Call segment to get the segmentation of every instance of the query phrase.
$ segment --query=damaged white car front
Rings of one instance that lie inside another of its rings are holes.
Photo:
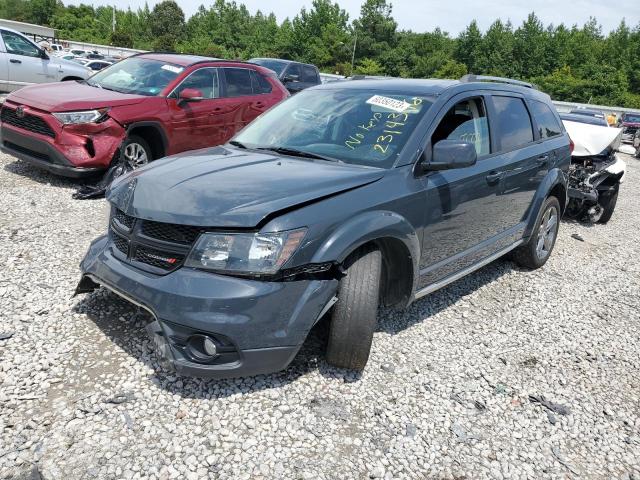
[[[622,129],[597,125],[567,119],[566,116],[561,115],[565,127],[574,145],[571,162],[569,177],[569,203],[565,215],[579,220],[602,223],[607,223],[613,214],[617,201],[620,185],[623,181],[626,169],[626,163],[620,159],[616,153],[621,141]]]

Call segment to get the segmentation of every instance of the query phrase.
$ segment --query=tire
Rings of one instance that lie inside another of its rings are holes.
[[[536,222],[531,235],[527,243],[515,249],[512,257],[515,262],[521,266],[531,269],[536,269],[542,267],[550,257],[557,238],[561,211],[559,202],[556,197],[550,196],[545,201],[540,209]],[[551,226],[551,215],[555,215],[555,223]],[[542,250],[540,247],[542,241]]]
[[[606,195],[600,195],[599,199],[599,203],[603,211],[597,223],[606,224],[610,220],[614,212],[617,202],[619,190],[619,184],[616,184],[615,188],[611,192]]]
[[[346,276],[342,278],[338,290],[338,300],[333,308],[326,356],[328,363],[336,367],[354,370],[363,370],[368,360],[377,323],[382,266],[382,255],[380,251],[371,247],[366,247],[354,255],[349,262],[346,271]]]
[[[153,160],[152,151],[147,141],[143,138],[137,135],[130,135],[123,143],[121,147],[121,156],[123,156],[125,161],[134,169],[140,168]]]

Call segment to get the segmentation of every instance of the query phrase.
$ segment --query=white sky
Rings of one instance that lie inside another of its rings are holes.
[[[564,23],[569,26],[575,23],[581,25],[588,20],[590,16],[595,16],[602,26],[605,33],[617,27],[622,18],[626,18],[627,24],[634,26],[640,24],[640,0],[538,0],[534,2],[527,0],[491,0],[485,1],[463,0],[452,1],[416,0],[392,0],[394,17],[398,23],[400,29],[410,29],[417,32],[431,31],[438,26],[454,36],[464,29],[472,19],[476,19],[483,31],[498,17],[504,20],[510,19],[515,26],[519,25],[533,9],[546,25],[552,22],[555,24]],[[275,1],[253,0],[236,0],[239,4],[243,2],[252,13],[259,9],[265,13],[274,12],[279,21],[295,16],[302,6],[311,6],[311,0],[279,0]],[[114,1],[96,0],[64,0],[65,4],[89,3],[96,6],[100,5],[115,4],[119,8],[130,8],[135,9],[144,5],[145,0]],[[201,4],[212,5],[212,1],[192,0],[177,0],[187,17],[193,14]],[[364,0],[341,0],[337,2],[349,13],[351,20],[359,16],[360,7]],[[151,9],[158,1],[149,0],[148,3]]]

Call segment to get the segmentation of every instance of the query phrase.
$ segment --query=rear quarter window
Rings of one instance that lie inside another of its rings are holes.
[[[496,121],[498,128],[500,145],[502,151],[508,151],[516,149],[525,145],[533,141],[533,129],[530,117],[527,109],[522,99],[517,97],[497,96],[493,96],[493,102],[496,114]]]
[[[235,97],[253,95],[253,87],[251,74],[253,70],[242,68],[225,68],[224,70],[226,82],[226,97]]]
[[[531,112],[535,120],[540,138],[549,138],[557,136],[562,133],[562,129],[556,116],[548,105],[542,102],[534,100],[530,100]]]

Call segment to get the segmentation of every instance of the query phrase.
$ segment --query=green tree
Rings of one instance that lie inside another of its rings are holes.
[[[477,24],[476,20],[473,20],[462,33],[457,38],[453,56],[456,61],[465,65],[470,72],[477,73],[476,68],[476,60],[480,46],[482,42],[482,34]]]
[[[353,27],[358,36],[356,55],[357,59],[368,58],[378,59],[382,53],[391,48],[395,47],[397,40],[397,24],[392,15],[392,5],[384,0],[366,0],[361,9],[360,17],[353,22]]]
[[[151,34],[155,37],[154,48],[160,51],[174,51],[177,43],[183,35],[185,28],[185,18],[184,13],[175,1],[171,0],[164,0],[154,6],[149,18]]]

